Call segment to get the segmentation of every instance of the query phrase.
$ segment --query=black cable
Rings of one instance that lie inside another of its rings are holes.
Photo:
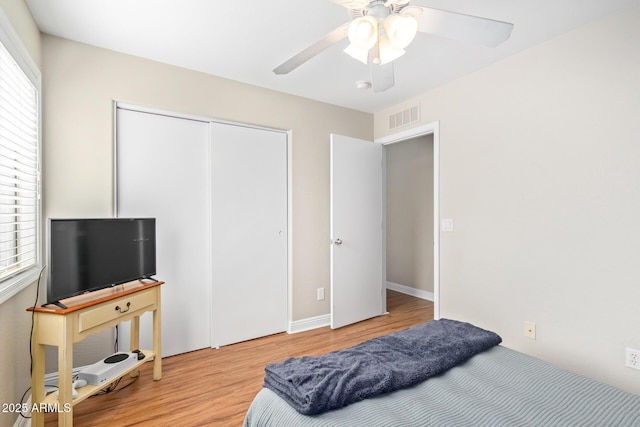
[[[135,377],[130,381],[130,382],[119,388],[117,388],[119,384],[123,377],[118,378],[118,380],[113,384],[107,388],[91,396],[91,398],[105,395],[111,393],[118,392],[128,387],[137,381],[139,377],[139,375]]]
[[[30,376],[32,375],[33,367],[33,357],[32,348],[33,338],[35,311],[39,298],[40,280],[41,282],[42,275],[47,265],[44,265],[41,270],[39,274],[37,282],[36,297],[31,315],[31,320],[30,339],[29,343],[30,365]]]
[[[123,377],[120,377],[112,384],[110,386],[103,390],[102,391],[101,395],[107,394],[115,391],[119,384],[122,378]]]
[[[35,318],[35,309],[37,305],[39,298],[40,280],[41,282],[42,275],[47,265],[44,265],[41,270],[38,277],[36,289],[36,296],[31,315],[31,319],[30,338],[29,343],[30,365],[30,378],[32,378],[33,370],[33,346],[32,348],[33,341],[33,337]],[[21,407],[22,406],[24,399],[31,388],[30,386],[23,394],[20,400]],[[32,417],[30,416],[26,416],[20,410],[20,415],[22,418],[29,419]]]
[[[116,325],[115,328],[115,336],[114,349],[114,353],[116,353],[118,352],[118,348],[119,330],[119,325]]]
[[[31,416],[27,416],[23,414],[22,407],[24,399],[27,394],[31,388],[32,387],[28,387],[26,391],[23,394],[20,400],[20,406],[21,410],[20,410],[19,414],[22,418],[29,419],[31,418]]]
[[[134,377],[133,380],[128,383],[119,389],[115,390],[112,390],[115,392],[120,391],[128,387],[138,380],[140,376],[139,374],[138,376]]]

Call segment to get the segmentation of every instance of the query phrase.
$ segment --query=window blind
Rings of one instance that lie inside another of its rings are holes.
[[[38,91],[4,46],[0,43],[0,282],[7,278],[36,265],[38,260],[38,174],[39,170],[38,157]]]

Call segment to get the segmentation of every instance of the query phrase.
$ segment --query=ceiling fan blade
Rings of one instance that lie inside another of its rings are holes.
[[[371,0],[330,0],[333,2],[349,9],[364,9],[369,5],[370,1]]]
[[[371,80],[373,92],[382,92],[394,86],[394,71],[393,62],[389,62],[389,63],[378,65],[370,63],[371,75]]]
[[[477,43],[490,47],[495,47],[509,38],[513,28],[513,24],[481,17],[469,15],[426,7],[410,5],[402,10],[401,14],[412,16],[418,21],[418,31],[437,35],[461,41]]]
[[[309,46],[280,65],[273,70],[274,73],[279,75],[288,73],[298,67],[323,51],[335,43],[347,37],[350,21],[334,30],[316,42]]]

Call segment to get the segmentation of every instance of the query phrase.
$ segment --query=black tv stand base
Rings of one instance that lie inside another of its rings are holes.
[[[56,302],[46,303],[41,306],[44,307],[48,305],[55,305],[62,309],[67,309],[68,307],[60,302],[61,301],[54,301]]]

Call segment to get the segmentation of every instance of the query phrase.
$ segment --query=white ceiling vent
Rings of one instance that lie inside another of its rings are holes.
[[[389,115],[389,129],[395,129],[413,123],[420,121],[420,104],[416,105],[396,113]]]

